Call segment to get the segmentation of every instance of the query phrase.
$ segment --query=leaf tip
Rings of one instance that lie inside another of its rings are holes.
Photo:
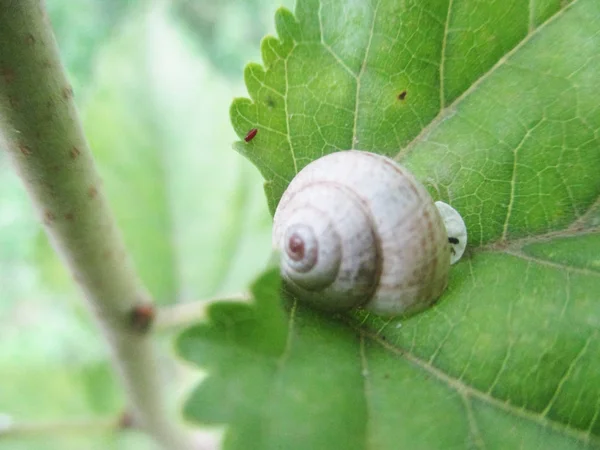
[[[299,24],[291,11],[284,7],[277,8],[275,15],[275,25],[277,33],[283,44],[284,43],[289,43],[300,40],[300,31]]]
[[[242,140],[251,129],[256,126],[257,121],[255,105],[249,98],[239,97],[241,98],[234,98],[231,104],[229,112],[231,122],[235,132],[239,139]]]

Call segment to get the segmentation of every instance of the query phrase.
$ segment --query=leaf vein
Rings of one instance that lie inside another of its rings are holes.
[[[541,415],[542,417],[546,417],[549,412],[562,391],[564,384],[568,381],[572,374],[577,364],[586,352],[589,347],[590,343],[596,338],[598,332],[593,332],[587,339],[582,348],[571,362],[568,367],[558,385],[553,395],[544,409],[542,410]]]
[[[510,404],[509,402],[496,398],[484,392],[472,387],[457,379],[445,373],[438,368],[429,364],[415,355],[403,349],[397,347],[375,335],[367,330],[361,330],[364,335],[395,355],[403,357],[409,362],[418,367],[424,370],[459,393],[463,392],[489,405],[497,408],[507,413],[535,423],[543,427],[547,427],[566,434],[577,440],[585,442],[591,442],[600,446],[600,438],[589,434],[588,432],[557,421],[530,410]]]
[[[354,117],[353,130],[351,144],[351,148],[355,148],[355,144],[358,142],[357,137],[358,115],[360,95],[361,83],[361,78],[365,71],[369,55],[377,14],[380,3],[378,1],[373,12],[373,16],[367,46],[362,64],[359,73],[356,78],[356,87],[355,104]]]
[[[365,434],[364,432],[365,440],[365,449],[371,448],[370,443],[370,420],[371,414],[368,412],[372,411],[372,406],[369,397],[370,385],[369,378],[369,374],[368,361],[366,356],[365,345],[365,337],[361,332],[360,339],[360,348],[361,370],[361,375],[363,378],[363,388],[365,405],[367,412],[365,420]]]
[[[444,84],[446,55],[448,32],[449,34],[449,25],[451,18],[451,12],[453,4],[453,0],[449,0],[447,13],[446,20],[444,26],[444,30],[442,44],[440,66],[439,72],[440,80],[440,111],[444,110],[445,104],[445,89]]]
[[[518,155],[519,151],[534,131],[545,119],[540,119],[532,128],[528,129],[513,151],[513,165],[511,181],[510,185],[511,189],[506,216],[503,227],[503,231],[501,240],[506,241],[508,230],[514,204],[517,179]]]
[[[534,19],[534,13],[535,9],[534,0],[529,0],[528,5],[528,33],[532,33],[533,32],[535,28]]]
[[[441,123],[454,114],[457,108],[469,95],[478,90],[479,86],[496,72],[498,68],[503,66],[509,58],[515,54],[546,27],[564,14],[568,10],[580,1],[575,0],[554,14],[517,44],[496,62],[488,71],[484,73],[467,89],[450,104],[440,111],[436,117],[425,127],[393,158],[396,160],[400,160],[406,156],[417,144],[426,139],[429,134]]]
[[[500,252],[509,255],[522,259],[529,262],[538,264],[544,266],[562,270],[570,272],[577,273],[585,275],[599,277],[600,275],[600,271],[589,269],[576,267],[572,267],[565,264],[558,263],[527,255],[519,251],[506,249]]]
[[[462,391],[461,390],[460,395],[463,401],[469,425],[469,431],[472,438],[472,441],[476,448],[481,450],[485,450],[486,446],[481,435],[477,422],[473,413],[472,405],[469,397],[466,392]]]
[[[290,117],[289,110],[289,75],[288,64],[289,58],[295,48],[296,44],[294,46],[284,60],[285,84],[285,91],[284,100],[286,121],[287,135],[287,139],[289,146],[294,166],[294,170],[297,175],[298,172],[298,167],[297,160],[294,149],[291,137]]]

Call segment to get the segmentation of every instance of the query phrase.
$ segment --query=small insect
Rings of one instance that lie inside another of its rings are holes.
[[[453,244],[457,244],[459,243],[459,239],[455,237],[449,237],[448,239],[449,243]]]
[[[259,129],[253,128],[247,134],[244,139],[245,141],[246,142],[250,142],[257,134]]]
[[[405,99],[407,95],[407,91],[406,90],[402,91],[398,96],[398,99],[401,100],[405,100]]]

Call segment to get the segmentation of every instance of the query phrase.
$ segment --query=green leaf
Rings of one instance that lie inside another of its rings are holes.
[[[276,279],[262,279],[255,287],[256,306],[214,306],[208,323],[185,332],[178,343],[184,357],[207,369],[210,375],[187,402],[186,415],[199,423],[230,423],[225,448],[333,448],[355,449],[440,448],[600,448],[600,269],[600,90],[600,3],[594,0],[534,2],[404,2],[388,0],[358,2],[298,0],[295,16],[281,8],[275,17],[279,39],[268,37],[262,43],[264,67],[251,63],[244,74],[251,99],[236,99],[231,108],[232,123],[240,138],[255,127],[259,134],[250,142],[237,142],[236,149],[252,160],[266,178],[265,190],[272,211],[296,171],[325,153],[354,148],[390,155],[415,172],[434,196],[455,206],[465,218],[471,239],[467,255],[452,269],[449,287],[435,306],[411,318],[384,319],[361,312],[347,316],[325,316],[298,304],[287,305],[287,336],[282,339]],[[268,354],[244,336],[259,334],[284,351]],[[256,316],[270,304],[272,319]]]
[[[268,202],[273,209],[290,179],[307,163],[328,152],[353,148],[372,151],[397,157],[438,190],[437,195],[450,200],[465,214],[474,242],[486,242],[504,233],[504,217],[511,204],[507,233],[516,227],[537,232],[569,223],[575,215],[581,215],[597,197],[599,163],[594,132],[598,127],[597,46],[598,11],[596,2],[581,0],[556,12],[546,22],[536,25],[552,9],[529,11],[526,3],[514,2],[506,8],[503,4],[461,2],[449,10],[448,5],[380,1],[375,8],[368,2],[326,2],[304,0],[297,5],[297,19],[284,9],[277,11],[276,23],[280,38],[266,37],[261,45],[266,70],[256,64],[247,65],[245,77],[251,99],[237,99],[231,106],[231,117],[238,136],[243,137],[250,128],[259,128],[258,136],[249,143],[238,142],[236,148],[254,162],[266,178]],[[495,18],[509,16],[510,27]],[[463,49],[465,40],[471,42],[468,52]],[[511,214],[524,208],[522,217]]]
[[[178,338],[178,349],[184,357],[208,369],[212,375],[201,384],[188,401],[184,412],[188,417],[205,424],[229,422],[233,427],[227,437],[228,448],[249,448],[326,448],[325,444],[336,442],[336,448],[354,448],[351,444],[360,435],[365,417],[364,411],[357,410],[363,399],[361,374],[355,356],[355,333],[343,325],[334,322],[310,310],[296,307],[290,312],[290,324],[280,305],[280,282],[277,270],[270,270],[254,284],[252,291],[256,299],[256,305],[238,304],[215,304],[209,309],[210,322],[188,329]],[[315,423],[326,425],[316,433]]]
[[[264,275],[253,287],[256,305],[222,303],[211,306],[208,322],[189,329],[178,338],[178,350],[183,357],[208,370],[210,374],[191,395],[185,407],[186,417],[200,424],[229,423],[224,448],[356,449],[437,448],[597,448],[600,444],[597,418],[600,384],[597,365],[599,312],[594,294],[600,287],[599,273],[587,275],[574,268],[555,267],[482,252],[466,264],[459,265],[444,299],[435,307],[411,319],[383,319],[362,313],[349,316],[330,316],[298,304],[283,302],[289,318],[283,317],[279,278],[274,270]],[[503,289],[497,271],[509,272],[528,276],[512,289]],[[477,283],[469,274],[479,273]],[[569,287],[558,285],[568,279]],[[494,301],[493,307],[482,299]]]

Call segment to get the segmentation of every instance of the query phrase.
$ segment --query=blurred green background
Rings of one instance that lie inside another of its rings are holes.
[[[274,32],[273,15],[278,5],[293,7],[293,0],[77,0],[46,0],[64,62],[72,82],[85,130],[100,169],[112,207],[143,279],[159,303],[163,305],[240,292],[263,267],[270,253],[270,220],[258,171],[230,148],[236,138],[229,123],[228,109],[233,97],[247,95],[243,83],[243,67],[249,61],[260,61],[260,41],[265,34]],[[123,398],[108,365],[106,348],[73,283],[50,246],[24,190],[5,153],[0,148],[0,428],[7,419],[16,423],[115,417],[123,407]],[[131,432],[117,434],[93,427],[81,433],[25,434],[11,439],[0,438],[0,449],[145,449],[154,447],[144,436]],[[166,370],[172,370],[173,409],[178,409],[190,379],[197,380],[197,373],[185,377],[167,362],[171,336],[163,336]]]

